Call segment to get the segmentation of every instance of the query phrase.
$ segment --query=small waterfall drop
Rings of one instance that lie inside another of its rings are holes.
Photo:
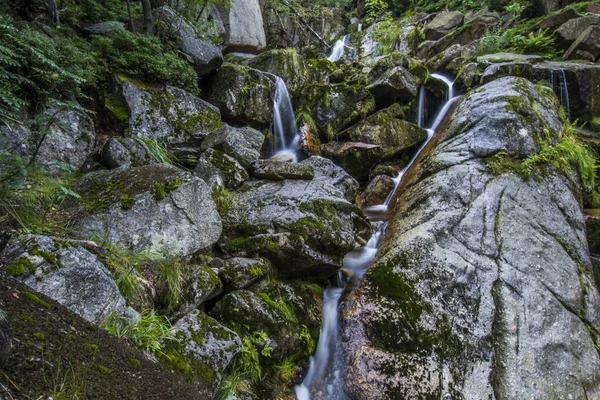
[[[567,80],[564,68],[560,68],[559,70],[552,70],[550,78],[550,85],[560,101],[561,106],[565,109],[568,118],[571,119],[570,104],[569,97]]]
[[[362,23],[358,23],[357,30],[359,32],[363,31],[362,30]]]
[[[274,97],[273,112],[273,132],[275,139],[275,148],[274,155],[279,155],[283,153],[287,153],[291,154],[294,162],[296,162],[296,150],[300,140],[296,125],[294,112],[287,88],[284,81],[276,75],[275,79],[276,89]]]
[[[295,387],[297,400],[310,400],[312,393],[317,399],[338,400],[347,400],[343,388],[343,371],[345,367],[339,347],[340,338],[339,325],[339,301],[350,280],[344,278],[340,272],[338,276],[338,287],[324,289],[323,310],[323,320],[316,352],[310,359],[309,369],[301,385]],[[394,180],[394,187],[383,204],[365,208],[365,213],[372,223],[373,234],[365,246],[358,247],[346,255],[343,262],[343,269],[353,277],[354,286],[348,290],[355,289],[377,254],[379,243],[387,226],[386,213],[389,204],[404,175],[433,136],[437,128],[455,100],[452,88],[453,82],[446,77],[438,74],[432,74],[432,76],[445,82],[448,86],[448,93],[446,101],[427,132],[427,138],[406,166],[402,169]]]
[[[335,42],[332,51],[330,55],[327,59],[332,62],[338,61],[344,54],[348,37],[348,35],[345,35],[345,36]]]

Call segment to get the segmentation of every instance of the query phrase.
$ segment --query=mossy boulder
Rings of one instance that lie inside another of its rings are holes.
[[[269,126],[272,120],[273,97],[275,89],[274,79],[263,72],[253,68],[233,64],[225,63],[208,83],[208,100],[219,108],[224,120],[228,122],[239,124],[245,124],[260,128]]]
[[[397,66],[387,71],[365,88],[373,95],[377,104],[378,108],[382,108],[387,107],[396,102],[404,103],[408,103],[416,97],[418,88],[415,78],[404,68]]]
[[[267,293],[262,292],[256,293],[246,290],[238,290],[225,295],[214,307],[210,314],[241,334],[261,331],[267,334],[261,347],[270,346],[270,358],[275,361],[282,361],[302,349],[302,343],[299,337],[299,327],[289,311],[290,307],[282,297],[271,298]]]
[[[158,162],[153,155],[148,147],[143,140],[136,138],[111,138],[104,146],[102,150],[102,162],[110,169],[122,167],[135,167]]]
[[[223,185],[228,189],[233,189],[239,186],[250,177],[247,172],[236,159],[226,154],[219,150],[209,148],[201,155],[194,170],[194,174],[204,180],[210,187],[214,187],[218,185]]]
[[[321,146],[321,152],[323,156],[329,158],[336,164],[342,167],[359,182],[366,182],[369,177],[370,170],[385,157],[385,151],[381,145],[358,142],[330,142]]]
[[[600,56],[600,25],[595,25],[587,28],[567,50],[564,55],[564,59],[569,60],[585,60],[595,62]]]
[[[495,63],[486,68],[481,78],[481,83],[484,84],[500,77],[509,76],[516,76],[531,80],[533,80],[534,74],[532,64],[525,62],[509,62],[505,63]]]
[[[212,133],[206,138],[202,144],[202,150],[206,150],[212,148],[220,150],[224,153],[234,158],[245,168],[258,159],[260,155],[260,151],[264,141],[264,135],[259,131],[250,127],[245,127],[237,128],[225,124],[222,128]]]
[[[395,184],[393,179],[389,176],[385,175],[376,175],[369,183],[365,189],[360,195],[357,201],[357,205],[363,208],[383,204],[388,196],[394,188]]]
[[[221,127],[221,116],[218,108],[182,89],[169,86],[163,87],[157,87],[149,86],[122,76],[115,77],[116,94],[118,99],[123,105],[127,113],[127,136],[151,139],[155,141],[172,144],[187,143],[199,143],[208,133]]]
[[[270,160],[258,160],[250,166],[249,171],[251,176],[258,179],[264,179],[278,181],[288,179],[312,180],[314,176],[314,170],[310,165]]]
[[[358,192],[359,186],[358,182],[342,168],[326,158],[318,156],[312,156],[300,162],[303,165],[308,165],[312,167],[314,172],[314,180],[321,181],[332,185],[341,191],[345,199],[350,202],[353,203]]]
[[[175,339],[164,342],[163,354],[160,358],[162,363],[168,368],[178,373],[184,374],[188,381],[192,381],[198,384],[201,395],[205,398],[212,398],[220,382],[223,373],[233,358],[241,349],[241,340],[237,334],[202,312],[195,310],[176,322],[173,327],[175,331]]]
[[[147,250],[167,253],[173,256],[188,256],[215,243],[221,232],[221,221],[207,184],[199,178],[177,168],[166,164],[155,164],[139,167],[106,171],[93,172],[83,176],[74,185],[75,189],[81,196],[81,201],[67,207],[68,211],[73,213],[75,218],[72,231],[76,237],[84,239],[95,238],[132,253]]]
[[[230,207],[224,220],[224,230],[218,244],[222,251],[231,255],[247,257],[261,256],[270,260],[281,275],[285,276],[306,277],[313,279],[330,276],[341,266],[344,255],[356,246],[356,242],[367,237],[370,231],[369,225],[360,211],[345,199],[343,192],[326,179],[314,179],[309,181],[301,180],[267,181],[249,181],[244,183],[233,195]]]
[[[132,319],[136,313],[128,307],[110,273],[94,254],[75,241],[64,241],[56,240],[46,236],[13,237],[1,255],[2,260],[6,267],[5,271],[22,282],[34,291],[45,294],[91,323],[102,324],[112,312]]]
[[[276,49],[266,51],[245,63],[251,67],[262,71],[269,72],[278,76],[285,81],[289,92],[294,93],[300,90],[309,83],[309,79],[313,73],[304,57],[298,54],[296,50],[292,48]]]
[[[427,138],[427,132],[418,126],[404,120],[404,113],[402,107],[398,104],[394,104],[388,108],[377,112],[342,132],[338,134],[339,140],[344,141],[359,142],[380,145],[383,152],[383,156],[388,158],[398,156],[410,149],[414,148],[424,142]]]
[[[424,27],[424,32],[426,40],[437,40],[459,27],[464,22],[464,15],[457,11],[447,11],[436,14],[434,18]]]
[[[265,258],[254,259],[239,257],[235,257],[230,259],[225,260],[218,272],[219,276],[223,281],[226,287],[233,290],[246,289],[251,285],[273,274],[273,269],[270,262]]]

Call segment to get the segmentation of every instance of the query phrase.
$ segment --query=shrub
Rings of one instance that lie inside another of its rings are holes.
[[[153,310],[144,310],[134,321],[129,323],[125,317],[115,314],[114,312],[110,314],[103,326],[108,332],[118,337],[123,337],[128,339],[138,346],[144,349],[158,354],[162,354],[162,341],[174,339],[174,332],[167,318],[158,314]]]

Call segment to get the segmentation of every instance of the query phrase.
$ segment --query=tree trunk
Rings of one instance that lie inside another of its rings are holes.
[[[58,25],[60,21],[59,20],[58,8],[57,5],[56,0],[48,0],[48,16],[49,24],[52,25]]]
[[[132,32],[136,31],[135,30],[132,16],[131,7],[131,0],[127,0],[127,5],[128,15],[129,21],[128,19],[129,30]]]
[[[153,19],[152,11],[151,2],[150,0],[142,0],[143,15],[144,21],[144,28],[143,28],[145,33],[153,34],[154,32]]]

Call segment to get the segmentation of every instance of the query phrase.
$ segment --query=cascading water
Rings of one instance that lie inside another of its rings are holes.
[[[565,70],[561,68],[561,69],[551,71],[550,83],[553,90],[559,99],[561,105],[565,110],[570,121],[571,118],[570,105],[568,87]]]
[[[339,342],[339,301],[348,284],[348,280],[338,273],[338,287],[326,289],[324,293],[323,306],[323,320],[316,352],[311,358],[309,369],[301,385],[295,386],[297,400],[310,400],[311,395],[320,399],[335,400],[345,400],[342,377],[344,367],[342,357],[338,350]],[[452,86],[453,82],[440,74],[432,74],[433,77],[443,81],[448,85],[448,92],[447,99],[431,126],[427,131],[428,135],[427,140],[422,144],[408,164],[400,172],[394,180],[394,187],[383,204],[365,209],[365,213],[372,222],[373,228],[373,235],[365,246],[360,247],[347,254],[343,262],[343,269],[353,277],[354,286],[349,290],[354,290],[369,266],[375,258],[380,240],[384,233],[387,226],[385,215],[389,204],[405,173],[432,137],[447,112],[454,101]],[[423,113],[423,108],[419,106],[419,113]],[[419,122],[424,119],[419,115]]]
[[[344,54],[348,37],[348,35],[345,35],[345,36],[335,42],[331,54],[327,59],[332,62],[338,61]]]
[[[296,149],[300,141],[296,125],[294,112],[287,88],[284,81],[276,75],[275,79],[276,89],[274,97],[273,112],[273,132],[276,142],[274,155],[279,155],[283,153],[289,153],[292,157],[294,162],[296,162]]]

